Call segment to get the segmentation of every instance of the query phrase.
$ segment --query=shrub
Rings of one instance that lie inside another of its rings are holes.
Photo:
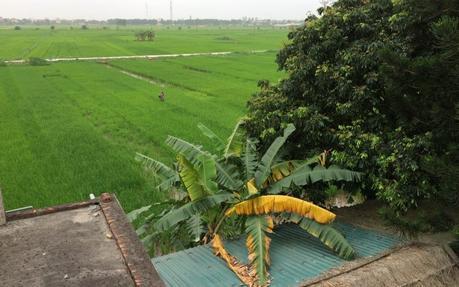
[[[223,36],[215,38],[216,40],[223,41],[230,41],[234,40],[230,37],[226,36]]]
[[[30,57],[28,63],[32,66],[45,66],[51,64],[46,60],[41,58],[35,57]]]
[[[139,31],[141,32],[137,32],[135,35],[137,41],[153,41],[156,35],[154,31]]]
[[[307,18],[304,25],[289,34],[290,43],[279,52],[277,60],[280,69],[286,71],[287,77],[274,86],[264,80],[259,82],[259,92],[249,101],[248,128],[251,134],[263,143],[270,143],[288,123],[293,123],[298,129],[292,137],[289,152],[290,156],[302,156],[308,151],[318,152],[331,149],[334,161],[351,169],[366,172],[365,180],[357,187],[371,197],[377,197],[384,201],[398,214],[416,206],[424,199],[455,198],[459,192],[456,178],[458,167],[457,154],[459,133],[457,129],[459,77],[459,17],[458,2],[452,0],[442,1],[441,5],[432,5],[430,0],[406,0],[394,1],[388,0],[366,1],[339,0],[331,7],[318,9],[321,17],[311,16]]]
[[[451,247],[458,256],[459,256],[459,226],[456,226],[453,231],[453,235],[454,234],[456,239],[450,245]]]
[[[383,208],[379,210],[379,214],[385,222],[393,226],[395,226],[398,232],[401,236],[412,239],[417,238],[420,232],[427,232],[430,228],[419,218],[407,218],[396,213],[392,209]]]
[[[453,229],[454,225],[454,221],[447,213],[442,210],[436,210],[431,214],[427,215],[422,218],[428,225],[430,229],[430,231],[435,232],[445,232],[450,230]]]
[[[16,26],[15,25],[14,30],[20,30],[23,29],[19,26]]]

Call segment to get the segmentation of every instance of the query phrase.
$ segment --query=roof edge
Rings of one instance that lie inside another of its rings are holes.
[[[132,225],[128,220],[115,195],[113,194],[104,193],[100,197],[100,206],[110,230],[122,255],[126,265],[134,282],[136,287],[164,287],[165,285],[160,277],[151,261],[145,248],[139,239]]]
[[[6,222],[13,221],[30,218],[61,212],[78,209],[91,206],[92,205],[99,205],[99,199],[97,198],[92,200],[74,203],[60,205],[52,207],[37,209],[33,208],[33,209],[18,211],[6,213]]]
[[[1,187],[0,189],[0,226],[5,225],[6,223],[6,214],[4,208],[2,193]]]
[[[325,281],[356,270],[363,267],[380,260],[393,254],[405,248],[413,247],[432,246],[439,246],[443,249],[450,259],[454,262],[453,265],[459,266],[459,260],[455,253],[446,245],[439,245],[414,241],[400,244],[378,255],[367,258],[363,258],[348,262],[342,266],[332,269],[320,276],[304,281],[299,284],[300,287],[305,287],[318,284]]]

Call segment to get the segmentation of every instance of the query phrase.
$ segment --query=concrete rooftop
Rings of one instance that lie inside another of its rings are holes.
[[[0,227],[0,287],[18,287],[22,286],[33,287],[108,286],[163,286],[142,245],[133,232],[115,198],[109,196],[105,203],[96,201],[41,210],[34,210],[7,215],[7,223]]]

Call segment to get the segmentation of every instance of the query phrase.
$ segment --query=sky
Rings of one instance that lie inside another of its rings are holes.
[[[169,0],[0,0],[0,17],[6,18],[63,19],[90,19],[101,20],[113,18],[146,18],[148,12],[148,18],[162,19],[169,19]],[[233,19],[239,19],[245,16],[253,18],[266,19],[283,19],[300,20],[304,19],[308,11],[315,12],[320,5],[320,0],[173,0],[173,19],[204,18]]]

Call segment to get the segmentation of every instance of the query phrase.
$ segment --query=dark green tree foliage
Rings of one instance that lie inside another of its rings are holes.
[[[153,41],[156,35],[154,31],[140,31],[135,34],[137,42],[138,41]]]
[[[404,211],[417,205],[419,200],[440,196],[449,199],[456,197],[457,204],[458,149],[459,47],[459,0],[438,1],[424,0],[339,0],[331,7],[319,10],[320,17],[310,16],[303,26],[289,34],[290,43],[279,52],[277,59],[280,69],[286,71],[287,77],[274,86],[260,80],[260,90],[249,102],[249,118],[248,127],[251,134],[269,143],[287,123],[294,123],[297,129],[290,142],[290,153],[292,157],[303,156],[304,151],[332,149],[334,162],[366,173],[365,180],[359,187],[371,196],[376,196],[385,201],[395,210]]]

